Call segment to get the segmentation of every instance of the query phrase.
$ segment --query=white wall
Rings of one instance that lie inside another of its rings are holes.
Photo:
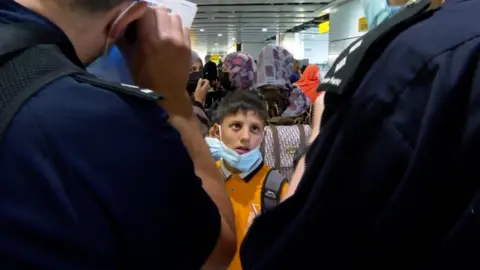
[[[291,53],[292,53],[295,59],[304,59],[304,46],[303,41],[299,33],[285,33],[280,35],[280,45],[284,47],[286,49]]]
[[[328,61],[331,65],[333,62],[342,51],[356,39],[366,33],[364,32],[358,32],[358,23],[360,18],[364,16],[363,8],[360,0],[352,0],[334,8],[330,14],[330,30],[329,37],[330,39]]]
[[[262,43],[253,43],[245,42],[241,44],[242,48],[241,51],[244,52],[248,53],[253,59],[258,61],[258,57],[261,50],[264,48],[265,44],[266,43],[260,42]]]
[[[309,59],[309,64],[316,64],[327,63],[328,59],[329,49],[329,33],[323,34],[318,34],[318,28],[314,27],[305,31],[303,34],[304,56],[305,59]]]

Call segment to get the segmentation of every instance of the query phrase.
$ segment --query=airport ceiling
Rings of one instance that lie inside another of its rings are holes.
[[[192,43],[193,47],[205,51],[226,51],[228,47],[235,43],[248,42],[263,42],[267,39],[275,35],[278,30],[281,34],[294,27],[302,24],[320,16],[319,10],[333,0],[248,0],[191,0],[198,5],[198,11],[191,30]]]

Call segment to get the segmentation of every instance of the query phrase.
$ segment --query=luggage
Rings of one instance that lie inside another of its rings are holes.
[[[297,150],[305,146],[309,136],[310,136],[311,130],[310,126],[306,125],[282,125],[278,126],[274,125],[265,126],[265,136],[261,148],[265,163],[276,170],[287,179],[290,180],[293,174],[295,168],[294,157]]]

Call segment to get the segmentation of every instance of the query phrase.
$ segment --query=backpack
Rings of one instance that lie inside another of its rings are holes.
[[[88,73],[79,62],[74,49],[71,44],[65,44],[60,40],[55,40],[45,28],[34,24],[20,23],[16,24],[0,25],[0,35],[7,38],[0,40],[0,143],[3,134],[18,111],[26,101],[46,85],[59,78],[69,76],[80,82],[94,85],[119,94],[151,101],[157,101],[163,99],[162,95],[147,89],[142,89],[135,86],[106,82]],[[76,55],[70,60],[66,55]]]
[[[267,122],[268,126],[265,127],[265,136],[261,146],[261,151],[266,164],[280,172],[286,179],[291,179],[295,166],[294,157],[297,150],[304,147],[312,130],[309,126],[312,106],[302,114],[298,116],[292,117],[280,116],[287,109],[290,104],[289,97],[290,92],[281,88],[265,86],[258,89],[257,90],[262,97],[266,106],[268,114]]]
[[[270,125],[265,127],[265,136],[260,148],[266,164],[277,171],[287,179],[291,180],[295,167],[295,155],[298,149],[304,148],[312,130],[309,125]]]
[[[322,119],[322,132],[312,145],[306,156],[306,168],[302,179],[294,195],[273,210],[256,218],[242,244],[240,253],[243,269],[306,269],[310,268],[335,269],[358,269],[362,267],[372,269],[419,269],[412,265],[408,268],[408,263],[418,259],[405,246],[399,247],[406,235],[390,233],[388,239],[379,238],[372,232],[380,226],[387,231],[393,227],[386,224],[380,224],[375,215],[386,207],[394,208],[401,213],[407,212],[399,205],[386,205],[381,202],[387,199],[382,191],[392,197],[397,194],[388,193],[394,188],[374,177],[373,167],[382,172],[388,169],[379,164],[373,164],[367,168],[361,167],[361,163],[355,163],[362,154],[371,150],[361,144],[378,138],[376,133],[383,123],[382,113],[385,108],[374,104],[356,104],[355,108],[350,107],[350,99],[375,61],[394,38],[420,21],[431,16],[433,12],[426,11],[431,3],[427,0],[422,0],[409,6],[350,45],[340,54],[319,88],[326,91],[335,101],[326,105],[328,119]],[[372,179],[366,179],[361,182],[357,181],[355,173],[360,171],[366,175],[372,174]],[[421,205],[425,208],[415,212],[419,217],[431,215],[429,206]],[[392,160],[406,153],[398,152],[384,158]],[[388,171],[394,177],[405,172]],[[438,227],[428,223],[430,231],[436,231]],[[410,249],[422,252],[422,248],[410,245]],[[478,225],[478,218],[471,215],[472,223]],[[410,201],[410,209],[416,209],[415,201]],[[432,250],[426,249],[423,255],[427,258]],[[414,224],[406,224],[411,231],[415,231]],[[399,255],[395,258],[382,256],[382,254]],[[470,244],[473,240],[455,239]],[[424,190],[414,190],[412,195],[421,191],[425,194]],[[379,154],[384,149],[374,149]],[[456,215],[468,214],[467,210]],[[357,111],[365,112],[356,116]],[[348,168],[356,168],[352,173]],[[446,205],[453,203],[447,199]],[[403,253],[412,257],[402,257]],[[448,213],[435,213],[441,216]],[[403,221],[397,217],[397,222]],[[387,216],[383,221],[389,221]],[[473,67],[471,73],[477,69]]]
[[[260,95],[264,101],[265,106],[267,109],[268,121],[267,119],[268,124],[282,125],[305,124],[310,124],[311,110],[312,108],[311,103],[308,110],[307,110],[302,114],[297,116],[291,117],[282,116],[282,113],[290,106],[290,102],[289,98],[292,90],[286,90],[275,86],[269,87],[270,86],[265,86],[256,90]],[[304,99],[308,101],[308,98]],[[301,91],[300,89],[297,90]]]
[[[269,171],[262,185],[261,198],[261,211],[264,212],[268,211],[276,207],[280,202],[282,189],[285,183],[287,183],[287,179],[276,170],[272,168]]]

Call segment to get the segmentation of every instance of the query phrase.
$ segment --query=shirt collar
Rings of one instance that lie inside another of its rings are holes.
[[[240,177],[246,182],[250,181],[253,176],[262,168],[264,164],[263,159],[259,159],[252,168],[255,168],[248,172],[238,174],[239,176]],[[220,163],[220,165],[222,176],[224,180],[228,180],[229,178],[232,174],[226,167],[224,164],[223,160],[221,160]]]

